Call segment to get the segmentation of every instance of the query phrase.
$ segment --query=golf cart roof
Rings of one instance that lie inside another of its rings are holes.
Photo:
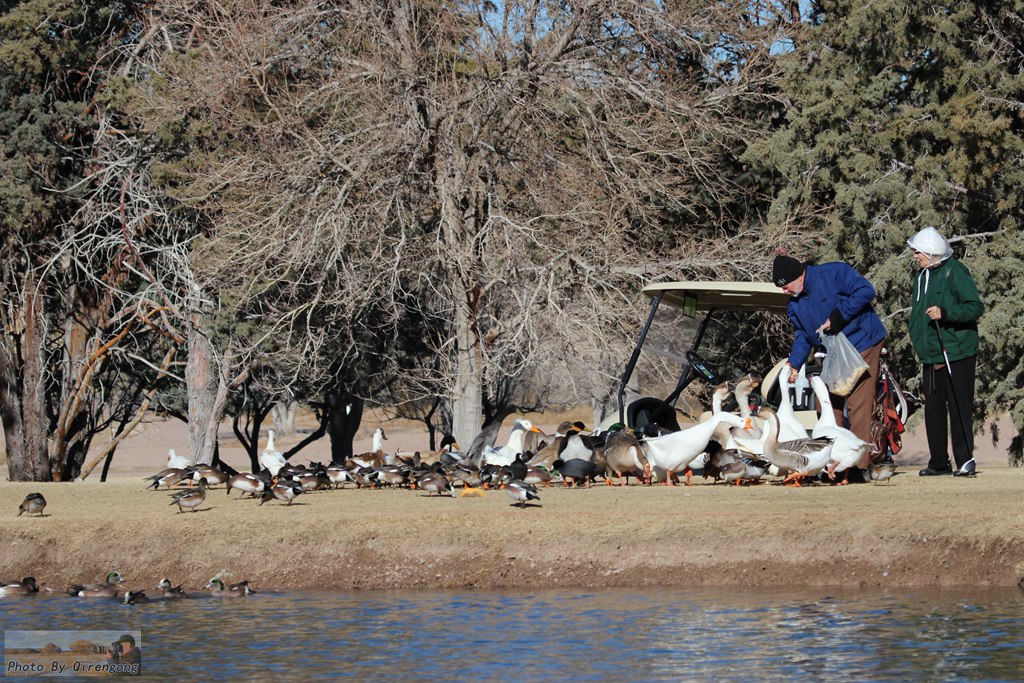
[[[662,293],[662,302],[691,314],[697,311],[719,310],[742,311],[760,311],[785,315],[786,307],[791,297],[773,284],[765,282],[704,282],[682,281],[650,284],[642,290],[647,297],[652,298]]]

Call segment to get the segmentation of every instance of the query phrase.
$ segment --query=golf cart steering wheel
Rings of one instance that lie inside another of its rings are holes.
[[[695,351],[691,350],[686,352],[685,356],[692,369],[696,375],[710,384],[715,385],[720,382],[718,375],[710,369],[705,360],[698,354]]]

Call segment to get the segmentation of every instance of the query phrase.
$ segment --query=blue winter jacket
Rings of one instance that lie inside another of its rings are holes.
[[[800,368],[806,360],[812,346],[821,346],[821,341],[816,331],[828,320],[832,320],[829,333],[843,332],[858,351],[863,352],[883,340],[886,335],[886,329],[871,305],[876,293],[870,282],[849,265],[841,261],[814,266],[807,266],[803,290],[800,295],[791,298],[787,306],[787,315],[795,327],[794,341],[788,361],[792,367]]]

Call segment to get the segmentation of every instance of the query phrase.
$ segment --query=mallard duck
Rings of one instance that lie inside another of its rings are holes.
[[[29,493],[24,500],[19,506],[18,516],[24,513],[33,514],[38,514],[38,516],[43,516],[43,511],[47,503],[45,499],[41,493]]]
[[[750,423],[731,413],[717,413],[708,420],[684,430],[657,437],[645,437],[640,443],[649,463],[653,466],[657,466],[669,473],[686,472],[686,485],[690,486],[692,475],[690,464],[705,451],[712,436],[720,424],[725,423],[744,430]],[[674,485],[672,477],[667,475],[665,484]]]
[[[429,471],[418,478],[416,482],[417,488],[432,493],[454,497],[455,494],[448,479],[442,474],[438,472]]]
[[[520,507],[525,507],[528,500],[539,500],[539,495],[535,486],[519,480],[511,480],[506,484],[504,489],[507,495],[517,502]]]
[[[125,581],[124,577],[117,571],[111,571],[106,576],[105,583],[101,584],[74,584],[68,590],[68,594],[75,597],[100,598],[113,598],[118,597],[119,593],[118,585]]]
[[[144,590],[135,591],[127,590],[124,594],[123,604],[131,605],[150,601]]]
[[[810,383],[821,406],[821,414],[812,432],[812,437],[829,437],[834,439],[830,462],[826,470],[830,478],[834,480],[836,472],[843,472],[844,476],[839,485],[846,485],[850,467],[865,468],[869,461],[872,445],[856,436],[853,432],[837,425],[828,390],[820,376],[811,376]]]
[[[784,483],[794,482],[794,486],[800,486],[800,479],[807,476],[813,476],[821,472],[828,465],[833,443],[832,438],[806,438],[779,442],[778,438],[779,422],[777,414],[769,409],[762,409],[761,413],[765,418],[768,435],[765,444],[764,458],[782,471],[790,473],[785,476]]]
[[[39,589],[35,577],[29,576],[19,581],[4,581],[0,582],[0,597],[6,597],[25,596],[38,593]]]
[[[635,435],[625,430],[624,426],[617,423],[609,432],[606,438],[604,448],[604,455],[606,463],[606,472],[613,473],[617,480],[617,484],[621,485],[623,475],[635,474],[642,479],[645,483],[649,483],[651,476],[651,466]],[[605,480],[608,485],[613,485],[609,475]]]
[[[175,492],[171,495],[172,499],[170,505],[178,505],[180,514],[186,508],[191,508],[192,512],[196,512],[198,507],[206,500],[207,479],[203,478],[199,480],[198,487]]]
[[[188,597],[186,592],[180,583],[178,586],[172,586],[171,582],[166,577],[159,582],[156,587],[162,591],[163,598],[168,599],[180,599]]]
[[[213,596],[227,598],[249,596],[253,591],[250,589],[248,580],[228,585],[225,584],[221,578],[213,577],[206,586]]]
[[[538,465],[527,465],[527,471],[523,481],[529,484],[548,486],[550,485],[551,475],[548,470]]]
[[[268,438],[267,445],[258,458],[261,467],[269,471],[272,476],[276,476],[279,472],[287,463],[284,457],[276,448],[274,442],[274,438],[275,434],[274,430],[268,430]]]

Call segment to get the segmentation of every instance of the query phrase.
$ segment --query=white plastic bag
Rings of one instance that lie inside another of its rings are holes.
[[[826,350],[826,355],[823,361],[821,377],[831,393],[844,397],[850,394],[860,378],[868,370],[868,366],[860,354],[844,334],[841,332],[835,335],[824,333],[819,335]]]

